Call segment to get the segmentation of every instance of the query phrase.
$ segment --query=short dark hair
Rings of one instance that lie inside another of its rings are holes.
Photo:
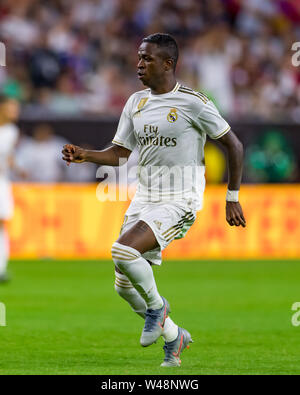
[[[142,42],[152,43],[166,50],[168,56],[173,60],[174,64],[173,70],[174,69],[175,70],[179,55],[178,46],[175,40],[171,35],[164,33],[156,33],[150,35],[142,40]]]

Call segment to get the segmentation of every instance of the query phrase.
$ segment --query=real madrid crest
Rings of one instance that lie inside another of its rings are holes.
[[[174,123],[178,118],[177,109],[175,108],[171,108],[169,113],[167,117],[167,120],[172,123]]]

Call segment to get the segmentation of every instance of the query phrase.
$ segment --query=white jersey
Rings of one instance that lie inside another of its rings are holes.
[[[13,153],[15,148],[16,143],[19,135],[19,131],[16,125],[10,123],[0,126],[0,180],[4,181],[8,181],[9,165],[9,159]]]
[[[197,210],[202,208],[203,193],[205,186],[205,178],[204,147],[207,135],[213,139],[218,139],[230,130],[228,123],[223,119],[214,105],[206,96],[183,86],[177,83],[173,90],[165,94],[153,95],[149,88],[135,93],[129,98],[123,110],[113,142],[132,151],[137,145],[139,153],[138,175],[139,181],[136,194],[134,199],[142,203],[176,201]]]

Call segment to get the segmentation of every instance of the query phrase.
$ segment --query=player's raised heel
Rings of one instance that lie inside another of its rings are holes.
[[[165,353],[165,357],[161,367],[180,367],[181,365],[180,355],[185,348],[189,349],[189,343],[193,343],[190,333],[185,329],[178,327],[178,334],[177,338],[173,341],[168,343],[166,341],[163,348]]]
[[[170,306],[167,300],[162,297],[163,303],[163,308],[155,310],[148,309],[145,314],[146,315],[145,322],[145,326],[144,326],[140,340],[140,344],[144,347],[146,347],[156,342],[157,339],[162,335],[165,322],[167,317],[170,312]]]

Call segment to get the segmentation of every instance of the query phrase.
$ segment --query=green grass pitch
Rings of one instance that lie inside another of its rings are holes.
[[[112,261],[31,261],[23,262],[15,261],[9,266],[14,278],[9,284],[0,286],[0,301],[6,303],[7,315],[7,327],[0,327],[0,374],[147,374],[300,374],[299,340],[300,327],[291,326],[292,304],[300,300],[300,261],[165,261],[161,268],[154,268],[159,290],[170,301],[173,320],[190,331],[195,341],[182,355],[182,366],[178,368],[159,368],[163,358],[162,339],[147,349],[138,345],[143,322],[115,292],[113,287],[114,277]]]

